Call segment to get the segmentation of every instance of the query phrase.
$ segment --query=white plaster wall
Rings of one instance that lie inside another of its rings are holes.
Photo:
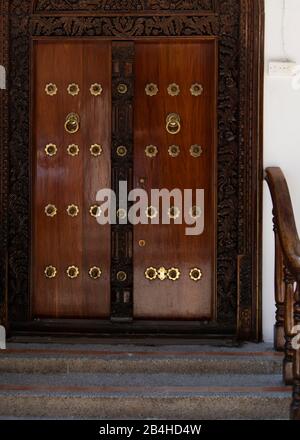
[[[300,232],[300,199],[299,195],[300,183],[300,91],[293,90],[291,78],[274,78],[267,75],[268,60],[281,60],[287,58],[300,65],[300,0],[265,0],[266,16],[266,51],[265,55],[266,65],[265,88],[264,157],[264,166],[280,166],[285,174],[290,188],[298,228]],[[264,183],[263,268],[263,331],[265,341],[271,341],[273,337],[274,311],[274,289],[273,285],[274,269],[274,241],[272,229],[272,206],[267,186]]]

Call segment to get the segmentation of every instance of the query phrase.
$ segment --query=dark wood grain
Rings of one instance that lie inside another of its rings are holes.
[[[177,225],[137,225],[134,230],[134,277],[135,281],[134,314],[136,318],[166,319],[212,319],[214,315],[215,263],[215,187],[216,79],[217,60],[216,55],[216,40],[193,40],[160,43],[142,42],[136,43],[136,61],[134,166],[135,186],[140,187],[140,178],[145,178],[145,184],[141,186],[150,194],[152,189],[180,189],[205,190],[205,208],[203,214],[205,218],[205,229],[203,234],[198,236],[185,236],[186,224]],[[147,267],[180,268],[181,278],[175,282],[168,280],[146,280],[145,271]],[[177,135],[172,135],[166,132],[166,115],[174,112],[180,115],[182,123],[181,132]],[[196,283],[189,278],[190,269],[198,267],[203,271],[203,279]],[[155,96],[146,96],[145,86],[150,83],[156,83],[160,92]],[[190,89],[194,83],[202,84],[204,89],[202,96],[191,96]],[[158,153],[155,158],[148,158],[145,153],[146,145],[157,145]],[[202,155],[194,159],[190,153],[190,147],[198,143],[203,149]],[[170,96],[167,91],[168,86],[173,83],[179,85],[181,93],[177,96]],[[171,157],[168,152],[168,147],[175,144],[180,147],[179,157]],[[147,246],[139,247],[139,240],[145,240]]]
[[[99,189],[110,187],[110,108],[111,96],[110,43],[76,42],[61,43],[49,42],[35,42],[34,121],[34,188],[33,213],[34,225],[33,233],[34,249],[32,266],[33,272],[33,288],[32,317],[107,317],[110,310],[110,226],[100,226],[89,213],[90,207],[96,203],[96,194]],[[67,133],[64,128],[65,119],[69,112],[77,112],[81,119],[79,132],[73,134]],[[44,270],[47,265],[54,265],[58,271],[57,277],[51,280],[45,279]],[[94,266],[100,267],[103,272],[101,279],[93,281],[89,276],[89,269]],[[80,269],[80,276],[72,281],[66,274],[67,267],[75,265]],[[104,89],[102,95],[97,97],[92,96],[89,89],[93,83],[100,83]],[[45,216],[44,207],[53,203],[59,211],[53,219]],[[48,157],[45,153],[45,146],[49,143],[57,144],[58,152],[55,157]],[[67,86],[72,83],[77,83],[81,89],[79,95],[73,97],[67,93]],[[47,83],[55,83],[58,88],[57,95],[51,97],[44,92]],[[96,143],[103,147],[103,154],[99,157],[93,157],[90,152],[90,146]],[[67,207],[72,204],[78,205],[80,212],[74,219],[66,214]],[[79,155],[75,157],[68,156],[67,145],[76,143],[80,149]]]

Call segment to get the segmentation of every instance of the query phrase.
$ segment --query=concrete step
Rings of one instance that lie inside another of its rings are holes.
[[[221,374],[225,372],[229,374],[281,374],[282,368],[282,354],[273,352],[270,346],[265,344],[248,344],[240,348],[227,348],[200,346],[169,346],[157,347],[127,345],[113,346],[106,345],[102,346],[78,346],[53,344],[48,346],[36,344],[32,345],[20,344],[9,344],[8,350],[0,353],[0,373],[8,372],[13,373],[41,373],[45,374],[58,373],[103,373],[107,372],[116,373],[156,373],[160,372],[175,373]]]

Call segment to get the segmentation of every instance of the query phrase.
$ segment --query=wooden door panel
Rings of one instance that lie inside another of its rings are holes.
[[[34,45],[34,58],[33,165],[33,242],[32,313],[34,317],[79,317],[92,318],[108,316],[110,311],[110,226],[99,226],[95,218],[90,215],[90,206],[95,205],[97,190],[110,186],[110,149],[111,55],[110,43],[102,42],[48,42],[36,41]],[[76,112],[80,117],[80,130],[74,134],[68,134],[64,128],[66,117],[70,112]],[[80,275],[75,279],[70,279],[65,272],[69,266],[79,267]],[[50,264],[58,270],[54,279],[46,279],[44,271]],[[89,275],[89,270],[95,266],[102,270],[102,277],[94,281]],[[52,203],[57,209],[57,214],[54,218],[45,216],[45,207]],[[57,154],[51,157],[46,155],[45,146],[50,143],[57,145]],[[101,95],[93,96],[90,91],[91,84],[100,83],[103,89]],[[51,97],[45,93],[45,86],[51,83],[57,85],[57,93]],[[74,97],[67,92],[68,84],[76,83],[81,91]],[[90,147],[94,144],[99,144],[103,150],[100,156],[91,156]],[[67,207],[73,204],[79,208],[79,214],[75,217],[68,216]],[[66,148],[73,143],[79,147],[78,155],[70,156]]]
[[[174,42],[137,42],[135,50],[136,54],[135,64],[134,163],[135,185],[143,187],[150,195],[151,189],[205,189],[205,229],[203,234],[198,236],[185,236],[186,225],[137,225],[134,229],[134,317],[145,319],[198,319],[209,320],[214,317],[215,267],[215,184],[216,103],[217,65],[216,39],[202,39],[200,40],[181,40]],[[180,279],[176,281],[164,280],[149,281],[145,276],[145,270],[150,267],[179,268],[181,273]],[[166,131],[166,115],[175,112],[181,116],[182,128],[179,134],[173,136]],[[197,282],[191,280],[189,275],[191,268],[200,268],[203,274],[201,281]],[[200,157],[195,158],[190,155],[190,147],[198,143],[204,151]],[[153,158],[147,157],[144,150],[147,145],[157,146],[158,154]],[[157,84],[158,94],[149,97],[145,92],[146,84]],[[203,85],[203,93],[199,96],[192,96],[190,89],[196,83]],[[168,147],[175,144],[181,148],[178,157],[171,157],[168,151]],[[168,86],[173,83],[180,87],[180,93],[174,97],[168,93]],[[145,246],[140,248],[139,241],[145,240]],[[146,182],[141,185],[141,178]]]

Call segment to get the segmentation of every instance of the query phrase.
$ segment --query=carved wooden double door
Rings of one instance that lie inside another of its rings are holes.
[[[216,316],[215,281],[216,273],[216,171],[217,40],[212,37],[174,40],[138,40],[132,41],[82,40],[38,40],[33,44],[34,70],[32,85],[33,97],[32,121],[33,127],[32,163],[33,167],[32,318],[71,318],[108,319],[117,322],[141,320],[211,322]],[[144,211],[148,222],[132,224],[127,217],[133,201],[122,205],[119,196],[120,182],[126,182],[127,190],[142,189],[149,195],[154,190],[205,190],[201,207],[196,200],[186,209],[192,221],[203,217],[204,230],[201,234],[187,236],[183,202],[171,197],[168,209],[149,201]],[[98,190],[113,189],[117,195],[116,224],[99,224],[99,218],[103,213],[102,206],[97,199]],[[163,209],[167,209],[168,224],[162,224]]]

